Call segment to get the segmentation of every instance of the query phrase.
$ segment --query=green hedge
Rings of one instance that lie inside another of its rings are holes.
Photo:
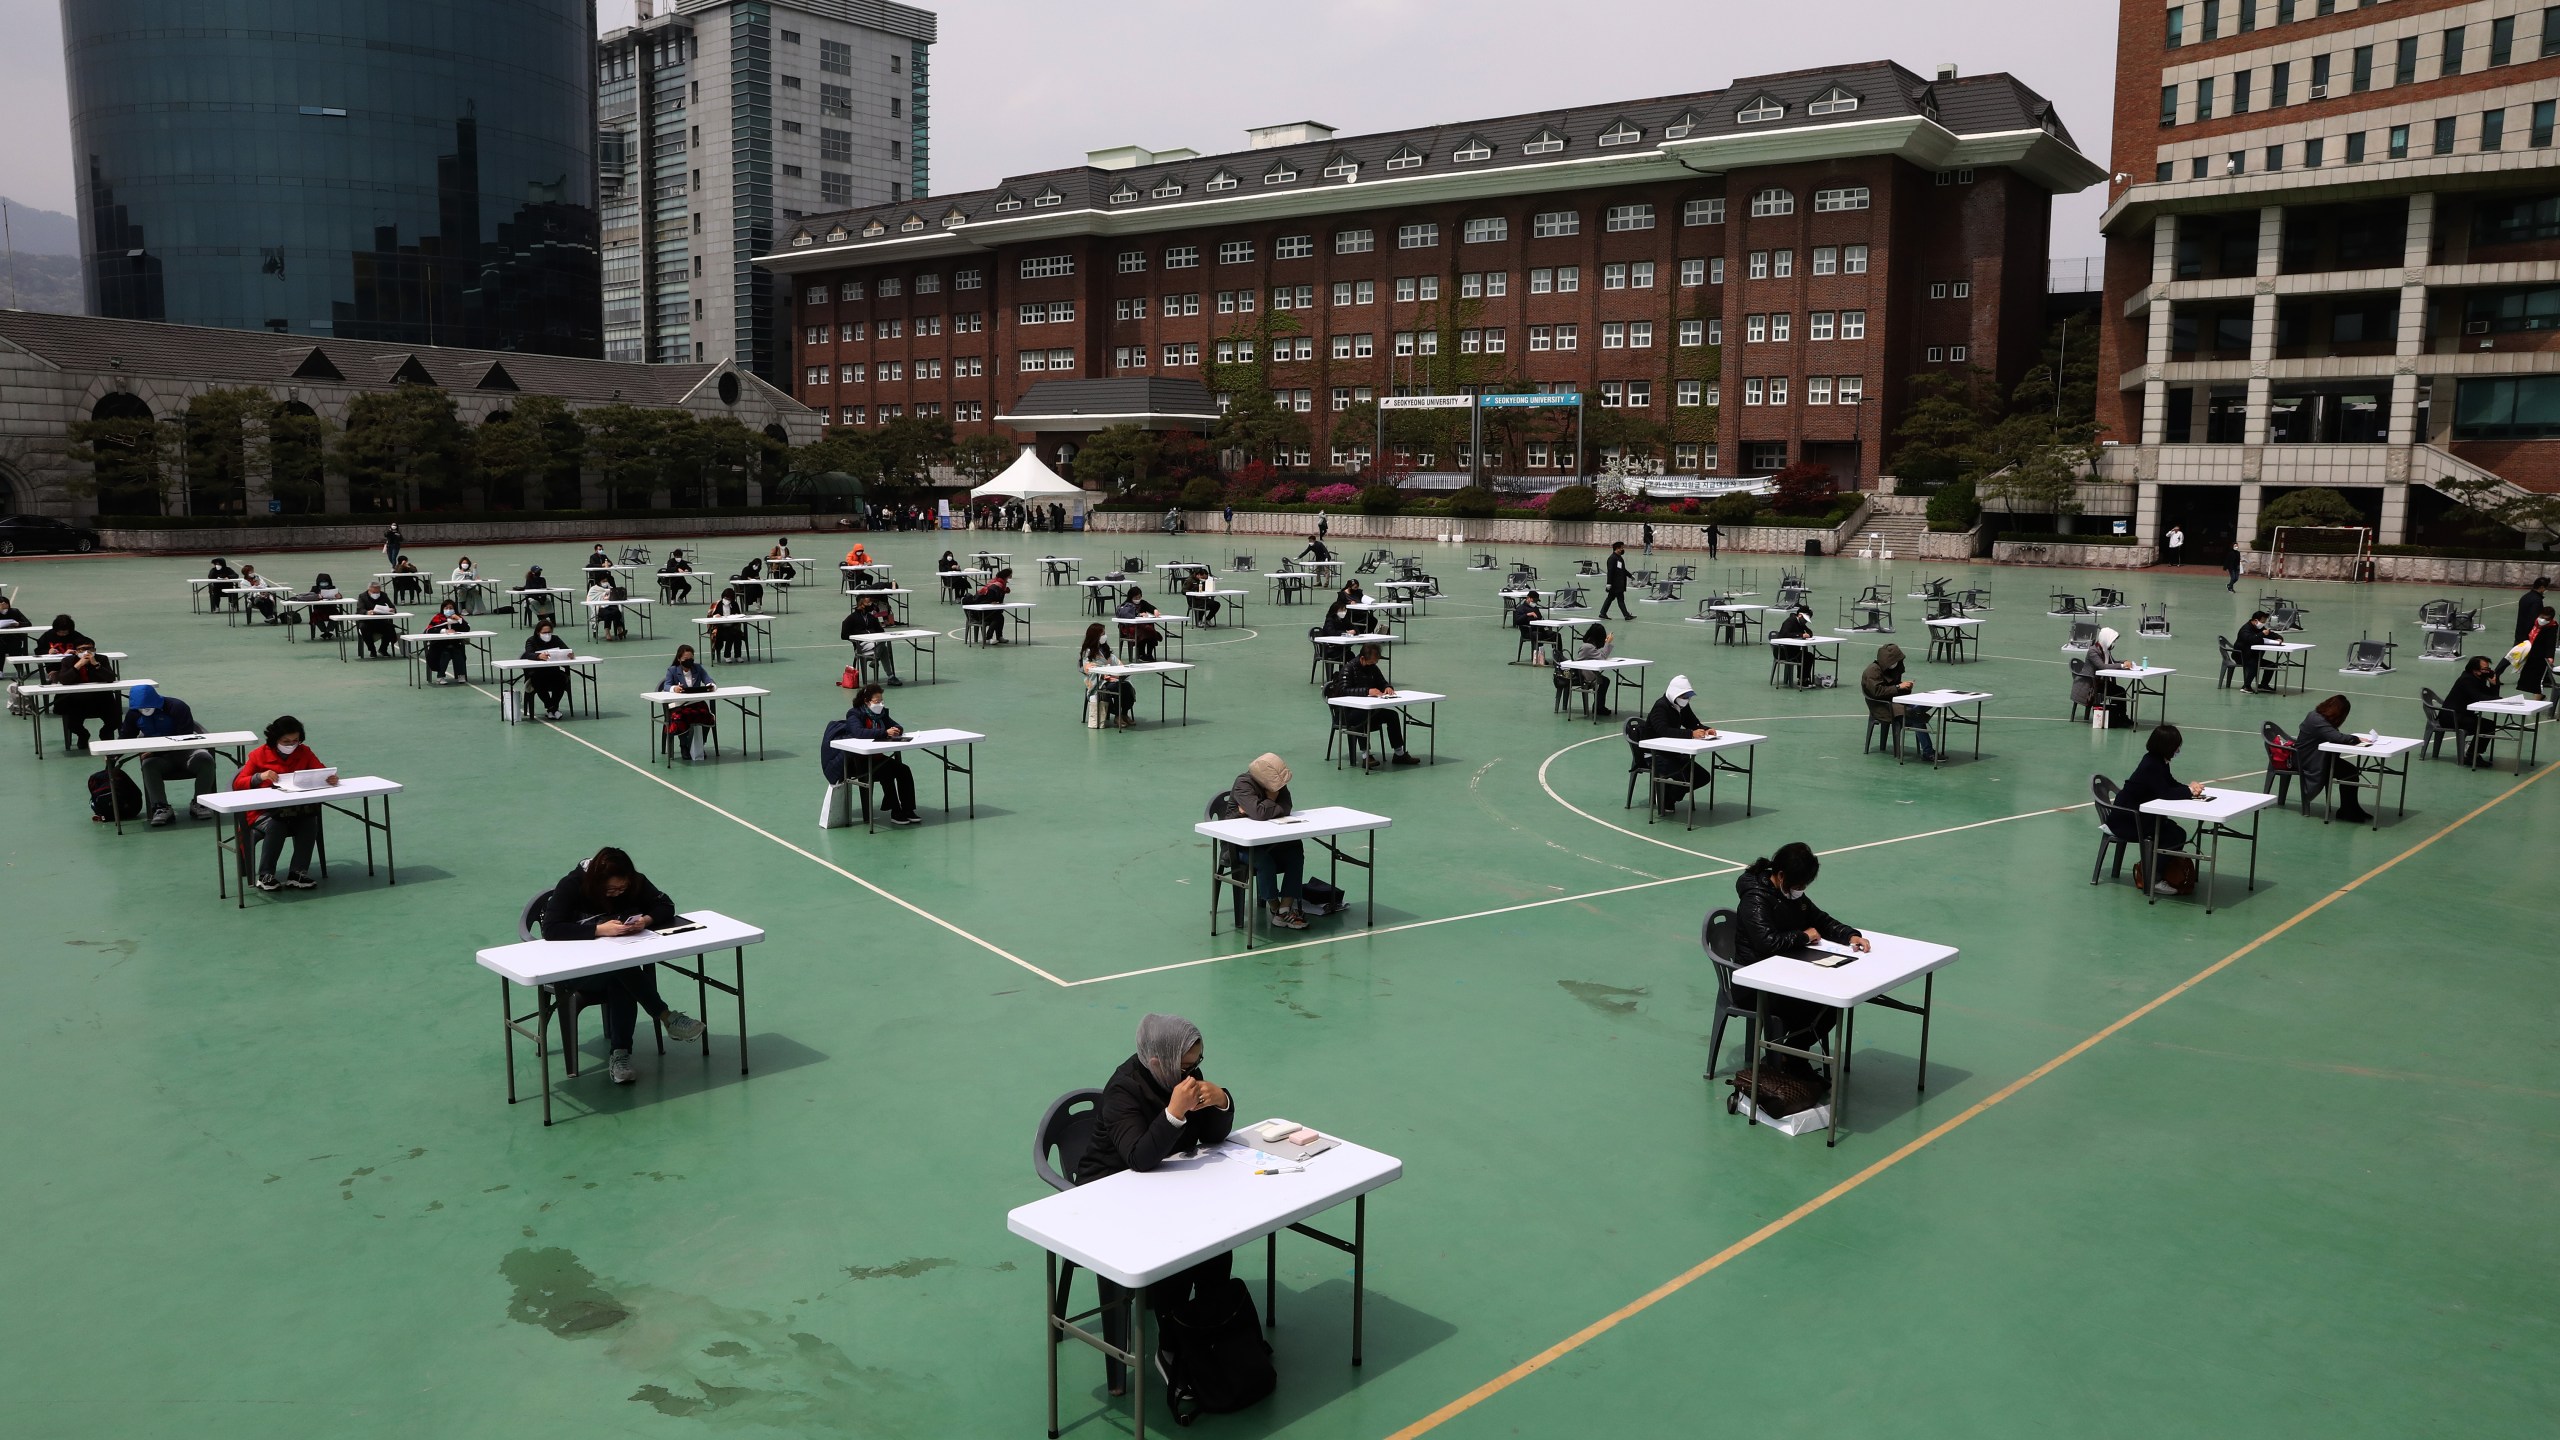
[[[2106,534],[2063,534],[2052,532],[2011,532],[1998,532],[1995,539],[2002,542],[2077,545],[2110,545],[2129,546],[2137,543],[2137,537]]]
[[[781,504],[764,506],[675,509],[444,512],[227,516],[156,516],[100,515],[89,523],[101,529],[257,529],[311,526],[386,526],[394,522],[406,525],[544,523],[769,516],[778,518],[807,517],[813,508],[805,504]]]

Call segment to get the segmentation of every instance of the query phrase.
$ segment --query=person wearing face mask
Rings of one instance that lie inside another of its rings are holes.
[[[69,624],[70,616],[56,616],[55,630],[47,632],[48,651],[61,657],[50,668],[48,679],[54,685],[99,685],[116,680],[114,663],[98,653],[94,641],[72,628],[67,636],[61,633]],[[52,708],[61,725],[65,750],[69,753],[85,753],[89,744],[89,723],[98,722],[102,734],[110,733],[119,720],[123,701],[113,690],[54,696]]]
[[[610,582],[610,571],[603,578],[592,578],[586,593],[587,603],[592,607],[603,605],[603,609],[591,609],[594,629],[607,639],[620,641],[628,637],[623,607],[607,603],[616,599],[615,588]]]
[[[1098,717],[1103,725],[1121,729],[1132,729],[1136,689],[1127,677],[1094,675],[1095,667],[1116,664],[1112,649],[1105,638],[1105,627],[1100,621],[1089,624],[1078,653],[1078,668],[1085,677],[1088,696],[1098,700],[1102,711]]]
[[[2110,831],[2125,840],[2140,843],[2145,827],[2151,827],[2157,847],[2164,852],[2185,851],[2190,836],[2184,827],[2166,818],[2141,815],[2141,807],[2151,801],[2201,799],[2206,788],[2200,783],[2183,782],[2173,775],[2170,764],[2182,747],[2183,735],[2175,725],[2160,723],[2145,740],[2145,755],[2118,792],[2114,808],[2105,819]],[[2136,864],[2137,887],[2148,881],[2154,895],[2192,894],[2198,876],[2192,858],[2163,853],[2159,875],[2149,876]]]
[[[392,653],[397,623],[388,617],[396,613],[396,605],[378,581],[371,583],[357,599],[353,612],[356,617],[360,653],[367,658],[387,657]]]
[[[671,551],[657,575],[662,600],[671,604],[679,604],[688,601],[692,592],[691,577],[694,571],[683,550],[677,549]]]
[[[746,652],[746,627],[740,623],[709,626],[714,657],[726,663],[743,662]],[[712,618],[739,616],[748,613],[734,588],[725,588],[707,613]]]
[[[1673,676],[1661,696],[1654,701],[1643,722],[1641,739],[1711,739],[1718,733],[1696,715],[1692,706],[1696,691],[1688,676]],[[1647,752],[1653,772],[1663,783],[1657,802],[1659,815],[1671,816],[1681,796],[1708,781],[1706,767],[1694,756],[1660,752]]]
[[[914,775],[901,756],[891,753],[876,756],[847,756],[846,775],[856,783],[881,785],[885,795],[888,818],[892,826],[905,827],[922,824],[915,806]],[[852,738],[866,740],[895,740],[906,733],[888,712],[881,685],[870,684],[860,687],[846,716],[853,729]]]
[[[867,640],[862,637],[880,634],[891,628],[891,617],[884,602],[873,596],[860,596],[840,628],[840,638],[856,645],[859,662],[880,666],[887,686],[899,687],[903,684],[895,670],[895,642]]]
[[[199,820],[210,818],[200,801],[218,789],[215,755],[209,748],[189,751],[163,751],[142,756],[138,766],[150,827],[159,828],[173,824],[175,816],[167,797],[166,782],[181,775],[194,781],[190,817]],[[152,684],[137,684],[129,691],[127,708],[115,734],[123,740],[199,735],[203,733],[186,701],[164,695]]]
[[[1929,711],[1925,708],[1915,709],[1899,704],[1897,698],[1912,691],[1914,685],[1905,678],[1905,654],[1897,644],[1887,643],[1879,647],[1876,660],[1861,674],[1861,688],[1872,719],[1898,721],[1906,734],[1916,742],[1919,759],[1926,764],[1934,759],[1933,741],[1928,727]]]
[[[606,846],[561,879],[544,898],[540,923],[541,939],[548,942],[622,937],[675,924],[679,918],[670,899],[636,870],[625,851]],[[602,1008],[608,1053],[608,1075],[613,1084],[632,1084],[636,1079],[633,1052],[638,1014],[644,1010],[660,1023],[667,1037],[684,1044],[702,1039],[706,1023],[668,1006],[657,989],[653,966],[641,965],[573,979],[555,987]]]
[[[449,578],[449,593],[458,604],[467,609],[482,606],[489,588],[469,556],[459,556]]]
[[[467,668],[466,641],[444,641],[425,644],[425,656],[429,685],[460,685],[466,683]],[[471,622],[462,614],[457,601],[448,599],[441,604],[437,612],[423,628],[429,634],[457,633],[471,630]]]
[[[562,719],[561,706],[569,687],[569,671],[564,667],[553,665],[522,671],[533,695],[544,707],[544,720],[556,722]],[[528,661],[549,658],[551,652],[569,652],[572,648],[557,635],[555,622],[547,616],[539,621],[533,634],[527,639],[520,658]]]
[[[680,751],[690,761],[702,761],[707,751],[706,741],[716,729],[715,706],[708,700],[669,705],[662,731],[662,745]],[[679,644],[658,688],[661,693],[700,693],[716,688],[711,674],[697,661],[695,646]]]
[[[413,603],[424,598],[426,591],[426,579],[414,560],[404,555],[391,566],[393,577],[391,591],[396,603]]]
[[[1146,599],[1140,587],[1130,586],[1115,610],[1115,616],[1121,623],[1118,628],[1122,647],[1130,651],[1133,659],[1139,663],[1151,662],[1156,658],[1159,636],[1156,625],[1127,623],[1143,617],[1155,617],[1161,612]]]
[[[237,585],[232,596],[235,611],[242,605],[242,598],[238,591],[244,589],[263,589],[268,583],[253,563],[244,563],[241,567]],[[278,607],[273,596],[261,593],[248,596],[246,603],[251,610],[271,623],[278,618]]]
[[[239,572],[231,566],[225,557],[216,556],[207,570],[207,578],[215,583],[206,586],[208,609],[212,611],[220,610],[232,587],[239,580]],[[237,602],[235,597],[232,602],[236,610]]]
[[[1594,718],[1607,718],[1613,714],[1608,705],[1614,683],[1611,675],[1605,672],[1570,672],[1574,687],[1591,691]],[[1583,633],[1573,659],[1580,661],[1606,660],[1614,657],[1614,638],[1602,623],[1592,623]]]
[[[2329,696],[2306,715],[2296,735],[2295,766],[2300,783],[2302,813],[2308,816],[2313,800],[2334,780],[2340,789],[2336,818],[2354,824],[2368,824],[2372,818],[2360,803],[2359,790],[2369,782],[2347,758],[2320,748],[2327,744],[2356,745],[2356,737],[2342,731],[2351,711],[2351,702],[2342,694]]]
[[[301,805],[269,812],[249,811],[239,820],[257,855],[253,883],[260,891],[313,888],[318,883],[307,874],[309,861],[322,824],[319,806]],[[283,774],[328,768],[306,743],[302,723],[291,715],[279,716],[265,730],[265,743],[252,750],[231,783],[234,791],[275,787]],[[288,840],[292,843],[291,864],[280,881],[275,868]],[[339,782],[333,774],[326,783],[333,786]]]
[[[1204,1078],[1205,1042],[1197,1027],[1182,1017],[1149,1013],[1138,1023],[1135,1052],[1119,1065],[1102,1090],[1094,1128],[1082,1156],[1072,1158],[1075,1183],[1085,1186],[1125,1171],[1152,1172],[1178,1152],[1220,1144],[1234,1130],[1235,1106],[1231,1093]],[[1232,1253],[1222,1252],[1147,1288],[1147,1302],[1160,1313],[1182,1307],[1196,1291],[1225,1285],[1232,1273]],[[1124,1350],[1128,1346],[1123,1289],[1103,1281],[1100,1294],[1106,1339]],[[1124,1394],[1126,1377],[1121,1366],[1106,1359],[1106,1380],[1113,1395]]]
[[[2263,693],[2275,693],[2271,679],[2262,681],[2261,672],[2267,657],[2256,648],[2275,639],[2266,627],[2270,617],[2266,611],[2256,611],[2245,621],[2232,645],[2232,658],[2239,671],[2242,690]]]
[[[610,584],[613,578],[612,561],[601,544],[597,542],[592,546],[590,554],[582,565],[587,579],[591,585],[600,581]]]
[[[2439,721],[2456,735],[2457,763],[2467,768],[2485,768],[2488,760],[2483,738],[2490,728],[2486,719],[2469,708],[2473,704],[2498,698],[2499,682],[2490,656],[2473,656],[2466,661],[2463,670],[2443,698]]]
[[[1774,956],[1794,953],[1816,938],[1864,952],[1870,948],[1864,935],[1827,914],[1806,895],[1820,871],[1820,861],[1808,845],[1791,841],[1769,857],[1757,859],[1736,878],[1735,962],[1738,969]],[[1765,999],[1769,1042],[1809,1050],[1838,1022],[1839,1010],[1809,1000],[1736,990],[1735,1002],[1758,1006]],[[1829,1086],[1810,1063],[1792,1056],[1772,1056],[1763,1068],[1773,1068],[1826,1096]]]
[[[2120,639],[2119,631],[2103,626],[2097,631],[2074,676],[2071,699],[2074,706],[2092,709],[2109,707],[2126,693],[2116,681],[2097,673],[2103,669],[2119,667],[2112,648]]]

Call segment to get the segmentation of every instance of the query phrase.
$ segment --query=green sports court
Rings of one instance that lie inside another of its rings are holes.
[[[2350,728],[2413,736],[2455,667],[2419,659],[2418,605],[2444,594],[2483,611],[2471,653],[2504,652],[2512,593],[2284,581],[2307,618],[2307,695],[2219,688],[2217,652],[2269,583],[2209,575],[1803,560],[1818,630],[1869,583],[1902,598],[1936,575],[1990,588],[1972,664],[1931,663],[1915,600],[1894,611],[1914,681],[1989,690],[1979,749],[1937,769],[1868,752],[1856,680],[1878,637],[1850,636],[1837,690],[1775,690],[1764,645],[1717,645],[1684,600],[1612,625],[1654,695],[1685,673],[1709,722],[1762,734],[1749,817],[1730,788],[1697,823],[1650,824],[1617,726],[1556,710],[1551,670],[1523,664],[1475,548],[1421,547],[1441,590],[1394,655],[1396,683],[1440,692],[1435,764],[1367,773],[1333,765],[1306,635],[1321,608],[1273,606],[1253,573],[1243,623],[1190,633],[1188,723],[1158,723],[1151,681],[1127,732],[1080,723],[1081,591],[1041,583],[1038,536],[1011,537],[1035,644],[969,647],[929,577],[939,553],[985,536],[867,535],[937,631],[936,682],[888,692],[902,725],[978,730],[975,817],[920,763],[921,827],[820,829],[820,730],[845,709],[842,598],[808,587],[774,626],[774,659],[714,672],[768,690],[765,752],[662,767],[643,703],[698,603],[600,654],[602,716],[507,725],[489,686],[414,688],[402,667],[189,610],[205,557],[34,559],[0,566],[37,625],[60,612],[219,731],[295,714],[327,764],[396,781],[397,875],[366,875],[356,829],[332,818],[330,875],[317,890],[217,899],[214,825],[99,825],[51,718],[0,730],[12,1087],[0,1431],[10,1436],[1036,1436],[1047,1431],[1041,1249],[1007,1231],[1007,1211],[1043,1197],[1029,1142],[1051,1099],[1109,1077],[1148,1011],[1192,1019],[1242,1119],[1283,1115],[1400,1159],[1402,1177],[1367,1197],[1364,1365],[1351,1368],[1349,1258],[1294,1235],[1279,1244],[1275,1395],[1191,1428],[1212,1436],[2107,1435],[2530,1436],[2560,1410],[2552,855],[2560,852],[2560,791],[2505,745],[2488,771],[2420,757],[2370,829],[2263,811],[2253,889],[2226,848],[2215,910],[2092,874],[2091,774],[2128,775],[2147,735],[2071,721],[2056,588],[2167,606],[2175,638],[2125,636],[2118,653],[2168,667],[2180,778],[2259,789],[2268,719],[2290,731],[2324,694],[2351,698]],[[596,1035],[546,1130],[536,1102],[509,1105],[500,1014],[474,952],[513,941],[524,901],[604,844],[623,846],[682,909],[713,908],[767,932],[746,954],[752,1074],[739,1074],[735,1009],[713,996],[709,1053],[642,1044],[636,1085],[608,1084]],[[1704,1078],[1717,986],[1699,931],[1744,864],[1797,840],[1826,857],[1814,898],[1849,924],[1960,948],[1938,976],[1924,1092],[1911,1017],[1867,1010],[1840,1144],[1745,1125]],[[1290,762],[1297,802],[1378,812],[1375,926],[1358,907],[1246,951],[1212,909],[1203,806],[1266,750]],[[1128,1434],[1093,1350],[1059,1349],[1066,1434]],[[1229,566],[1241,540],[1072,536],[1097,575],[1108,551]],[[474,546],[485,573],[574,575],[586,545]],[[353,590],[376,554],[233,555],[299,588],[324,569]],[[1742,569],[1773,595],[1780,557],[1686,555],[1714,586]],[[2399,641],[2389,674],[2337,673],[2361,637]],[[703,540],[701,569],[733,571],[770,537]],[[1597,551],[1495,547],[1554,579]],[[1261,1302],[1259,1243],[1237,1260]]]

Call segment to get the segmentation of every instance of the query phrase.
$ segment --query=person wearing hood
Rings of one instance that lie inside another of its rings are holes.
[[[392,575],[391,592],[396,603],[407,604],[423,599],[426,593],[426,578],[412,558],[405,555],[391,567]]]
[[[563,877],[544,897],[539,927],[544,942],[610,939],[674,925],[679,918],[670,899],[634,867],[626,852],[616,847],[604,847]],[[638,1013],[645,1010],[662,1025],[667,1037],[684,1044],[702,1039],[707,1024],[669,1006],[658,993],[653,966],[645,964],[579,977],[556,986],[602,1008],[608,1053],[608,1075],[613,1084],[631,1084],[637,1079],[633,1053]]]
[[[190,814],[196,820],[212,818],[201,802],[205,796],[218,790],[214,751],[206,747],[187,751],[163,751],[142,756],[138,766],[151,828],[171,825],[175,817],[166,794],[167,781],[180,775],[192,778],[194,785]],[[135,684],[128,693],[127,707],[115,733],[125,740],[200,735],[202,731],[185,701],[163,695],[153,684]]]
[[[1573,659],[1580,661],[1608,660],[1614,657],[1614,638],[1603,624],[1595,622],[1583,631]],[[1570,672],[1575,687],[1593,691],[1594,719],[1612,716],[1608,703],[1615,682],[1609,672]]]
[[[1275,926],[1287,929],[1306,929],[1308,923],[1300,911],[1305,860],[1303,841],[1292,840],[1253,848],[1252,859],[1259,878],[1260,898]],[[1293,799],[1289,790],[1292,773],[1286,762],[1272,752],[1257,757],[1236,779],[1229,794],[1241,818],[1266,821],[1285,819],[1293,812]]]
[[[2473,704],[2498,698],[2499,682],[2490,656],[2471,656],[2443,699],[2439,721],[2457,737],[2457,761],[2466,768],[2485,768],[2488,762],[2482,738],[2491,728],[2482,716],[2469,709]]]
[[[214,582],[205,587],[209,610],[218,611],[230,593],[232,585],[239,577],[237,570],[232,567],[225,557],[216,556],[207,570],[207,579]],[[236,599],[232,602],[236,610]]]
[[[1205,1042],[1197,1027],[1182,1017],[1149,1012],[1138,1023],[1135,1052],[1117,1068],[1103,1088],[1093,1129],[1082,1156],[1064,1156],[1079,1187],[1128,1171],[1151,1173],[1178,1152],[1219,1145],[1234,1129],[1235,1108],[1231,1093],[1204,1077]],[[1222,1252],[1148,1287],[1147,1300],[1160,1311],[1181,1305],[1193,1292],[1223,1285],[1232,1274],[1232,1252]],[[1127,1349],[1125,1290],[1109,1281],[1099,1282],[1106,1341]],[[1125,1367],[1106,1359],[1106,1379],[1114,1396],[1125,1392]]]
[[[1870,944],[1859,931],[1835,919],[1810,900],[1807,892],[1821,870],[1818,856],[1803,842],[1790,842],[1770,856],[1756,860],[1736,878],[1735,964],[1738,969],[1774,956],[1793,953],[1817,938],[1866,952]],[[1767,992],[1749,995],[1735,991],[1735,1002],[1766,1000],[1769,1042],[1808,1050],[1831,1030],[1840,1015],[1835,1007]],[[1771,1067],[1827,1091],[1827,1085],[1809,1063],[1793,1056],[1775,1057]]]
[[[1872,720],[1898,722],[1906,734],[1916,741],[1920,759],[1925,763],[1934,760],[1932,737],[1928,728],[1929,711],[1900,705],[1897,698],[1912,691],[1914,685],[1904,677],[1905,654],[1897,644],[1888,642],[1879,647],[1876,660],[1861,673],[1861,687]]]
[[[1674,675],[1652,705],[1642,726],[1642,739],[1712,739],[1718,733],[1696,715],[1691,705],[1697,691],[1687,675]],[[1680,796],[1708,781],[1706,768],[1694,756],[1647,751],[1654,775],[1661,781],[1657,813],[1667,816],[1673,812]]]
[[[1813,688],[1815,672],[1815,648],[1807,647],[1784,647],[1780,657],[1781,663],[1792,667],[1796,673],[1792,683],[1796,688]],[[1800,603],[1792,608],[1769,638],[1774,639],[1810,639],[1814,633],[1809,609]]]
[[[2122,638],[2116,629],[2101,626],[2085,654],[2073,683],[2072,700],[2073,705],[2097,709],[2124,695],[2123,688],[2114,680],[2098,674],[2100,670],[2119,666],[2112,647]]]

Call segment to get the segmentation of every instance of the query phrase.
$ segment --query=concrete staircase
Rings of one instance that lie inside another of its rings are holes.
[[[1918,558],[1921,538],[1926,532],[1926,497],[1891,495],[1873,496],[1867,517],[1849,537],[1843,553],[1854,556],[1861,550],[1873,548],[1892,552],[1896,558]]]

